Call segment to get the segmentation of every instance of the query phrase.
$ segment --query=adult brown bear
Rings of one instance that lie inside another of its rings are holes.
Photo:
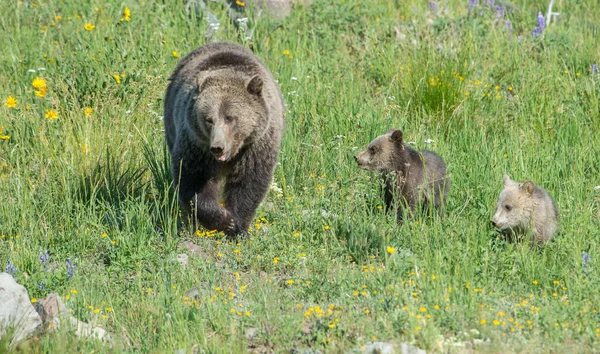
[[[284,129],[284,102],[280,91],[270,71],[257,57],[244,47],[229,43],[212,43],[198,48],[182,59],[170,77],[164,103],[164,118],[166,139],[171,158],[171,167],[175,186],[179,188],[179,199],[185,213],[207,229],[221,231],[230,237],[247,232],[256,210],[266,193],[271,181]],[[221,196],[224,202],[221,206]]]

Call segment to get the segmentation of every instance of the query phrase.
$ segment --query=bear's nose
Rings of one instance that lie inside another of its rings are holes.
[[[495,221],[493,220],[495,219],[491,219],[490,222],[492,226],[497,227],[497,225]]]
[[[211,148],[210,146],[210,151],[213,155],[218,156],[223,154],[223,147],[217,146],[212,146]]]
[[[357,163],[358,161],[358,156],[356,155],[355,154],[354,158]]]

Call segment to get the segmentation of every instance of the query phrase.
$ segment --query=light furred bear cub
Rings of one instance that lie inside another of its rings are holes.
[[[408,206],[413,213],[419,203],[425,206],[432,204],[437,209],[445,201],[450,187],[450,180],[446,173],[446,166],[442,158],[435,153],[427,150],[417,151],[403,142],[403,134],[401,130],[390,129],[386,134],[378,137],[371,142],[366,149],[355,156],[355,160],[360,168],[367,170],[381,172],[385,182],[385,200],[387,209],[391,208],[395,197],[401,199],[398,200],[397,219],[398,223],[402,224],[402,205]]]
[[[491,221],[493,225],[499,229],[514,232],[518,234],[525,234],[531,229],[532,232],[531,239],[532,244],[544,244],[550,240],[558,228],[558,211],[550,195],[542,188],[536,185],[531,181],[526,181],[522,183],[511,180],[509,176],[505,173],[504,178],[504,188],[500,194],[498,199],[496,212]]]

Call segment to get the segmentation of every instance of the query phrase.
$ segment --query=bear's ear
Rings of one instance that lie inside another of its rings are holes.
[[[261,95],[263,86],[263,80],[257,75],[253,76],[247,85],[247,91],[251,94],[259,96]]]
[[[397,144],[402,144],[403,140],[403,135],[402,131],[398,130],[393,130],[393,131],[390,138],[392,142],[396,143]]]
[[[508,174],[504,174],[503,177],[505,187],[506,186],[512,182],[509,175]]]
[[[385,133],[387,134],[391,134],[395,131],[397,130],[394,128],[392,128],[390,129]]]
[[[214,77],[210,76],[208,77],[201,77],[197,79],[198,94],[199,93],[203,91],[208,87],[216,82],[216,80]]]
[[[532,196],[535,188],[535,184],[531,181],[526,181],[522,183],[520,187],[520,190],[527,194],[528,196]]]

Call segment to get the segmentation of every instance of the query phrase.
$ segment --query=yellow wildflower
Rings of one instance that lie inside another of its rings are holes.
[[[46,97],[47,87],[46,81],[42,78],[37,77],[33,80],[32,85],[35,90],[35,95],[39,97]]]
[[[37,299],[35,298],[31,298],[31,303],[36,303],[37,301]]]
[[[173,51],[172,54],[174,58],[178,58],[179,57],[179,53],[175,51]]]
[[[15,108],[17,104],[17,100],[12,96],[8,96],[8,98],[6,100],[5,106],[9,108]]]
[[[90,117],[93,113],[93,109],[91,107],[87,107],[84,109],[84,113],[85,117]]]
[[[3,135],[3,127],[0,126],[0,140],[9,140],[10,138],[11,137],[7,135]],[[4,235],[2,235],[2,238],[4,238]]]
[[[236,4],[239,6],[244,7],[245,5],[245,3],[241,1],[237,0],[236,0]]]
[[[116,74],[114,74],[113,77],[117,84],[120,84],[121,83],[121,79],[120,75]]]
[[[275,264],[278,263],[279,259],[280,258],[276,257],[273,259],[273,263]]]
[[[91,31],[95,29],[96,27],[97,26],[90,24],[92,23],[87,23],[84,25],[84,29],[87,31]]]
[[[121,21],[130,21],[131,19],[130,15],[131,15],[130,9],[127,7],[125,7],[123,11],[123,18],[121,18]]]
[[[396,248],[388,246],[386,249],[388,253],[388,254],[392,255],[396,253],[397,252]]]
[[[58,119],[58,114],[55,110],[51,109],[47,111],[46,110],[45,118],[50,119],[48,120],[53,120]]]

